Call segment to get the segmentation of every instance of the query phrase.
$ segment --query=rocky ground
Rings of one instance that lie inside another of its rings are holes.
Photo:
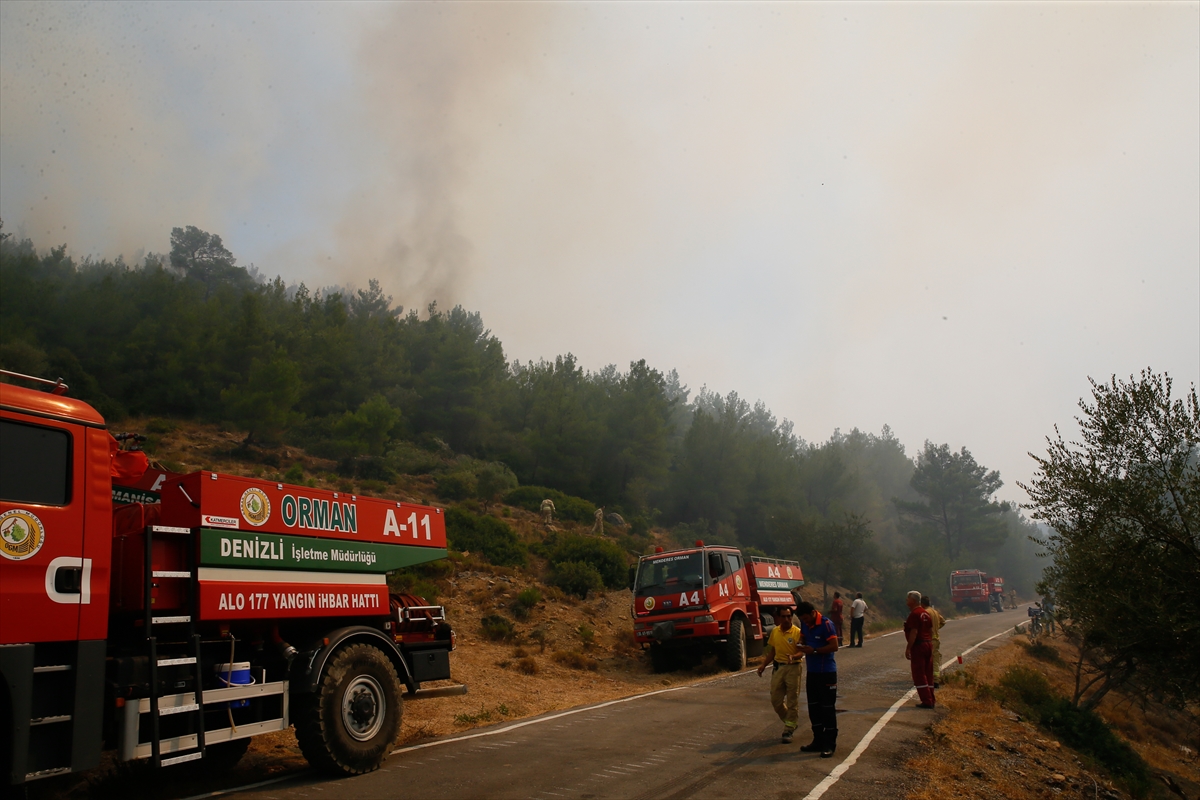
[[[1074,685],[1070,648],[1062,637],[1043,640],[1060,655],[1056,661],[1033,657],[1020,638],[972,662],[957,677],[949,678],[938,694],[940,712],[928,736],[921,742],[919,752],[904,768],[921,782],[908,796],[912,800],[950,800],[954,798],[1013,800],[1071,797],[1114,800],[1130,796],[1120,782],[1113,779],[1102,765],[1070,749],[1037,725],[997,702],[988,690],[997,686],[1004,671],[1014,664],[1030,666],[1047,675],[1053,688],[1069,697]],[[1145,708],[1128,696],[1112,693],[1102,702],[1099,713],[1151,767],[1153,797],[1194,799],[1200,796],[1200,766],[1196,728],[1184,718],[1147,704]]]

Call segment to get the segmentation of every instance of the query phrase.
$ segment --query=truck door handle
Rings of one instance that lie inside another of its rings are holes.
[[[55,571],[54,584],[55,592],[63,594],[81,594],[82,576],[83,569],[81,565],[77,567],[60,567]]]
[[[92,559],[64,556],[53,559],[47,567],[45,578],[45,591],[51,601],[63,604],[90,604],[91,600],[90,581],[92,569]]]

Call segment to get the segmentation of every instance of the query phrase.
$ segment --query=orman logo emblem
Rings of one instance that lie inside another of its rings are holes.
[[[735,576],[735,583],[736,587],[739,592],[743,589],[743,583],[742,578],[740,574]]]
[[[647,597],[644,601],[644,608],[648,611],[652,610],[655,605],[655,601],[653,597]]]
[[[22,509],[13,509],[0,515],[0,555],[15,561],[25,560],[37,554],[45,542],[45,529],[39,518],[30,512]]]
[[[253,487],[246,490],[241,497],[240,505],[242,517],[251,525],[256,527],[261,526],[267,522],[271,513],[270,501],[265,493],[260,488]]]
[[[787,567],[787,575],[789,579],[793,579],[793,573],[791,567],[789,567],[791,566]]]

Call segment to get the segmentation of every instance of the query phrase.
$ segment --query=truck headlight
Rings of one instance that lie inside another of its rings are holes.
[[[714,621],[713,615],[709,614],[707,615],[698,616],[693,619],[693,623],[709,623]]]

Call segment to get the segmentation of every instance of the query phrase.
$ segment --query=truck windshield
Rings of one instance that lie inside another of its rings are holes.
[[[968,586],[979,585],[981,581],[978,576],[952,576],[952,586]]]
[[[698,589],[703,588],[703,556],[699,551],[685,554],[670,555],[642,561],[637,576],[635,591],[636,596],[664,594],[671,592]]]

